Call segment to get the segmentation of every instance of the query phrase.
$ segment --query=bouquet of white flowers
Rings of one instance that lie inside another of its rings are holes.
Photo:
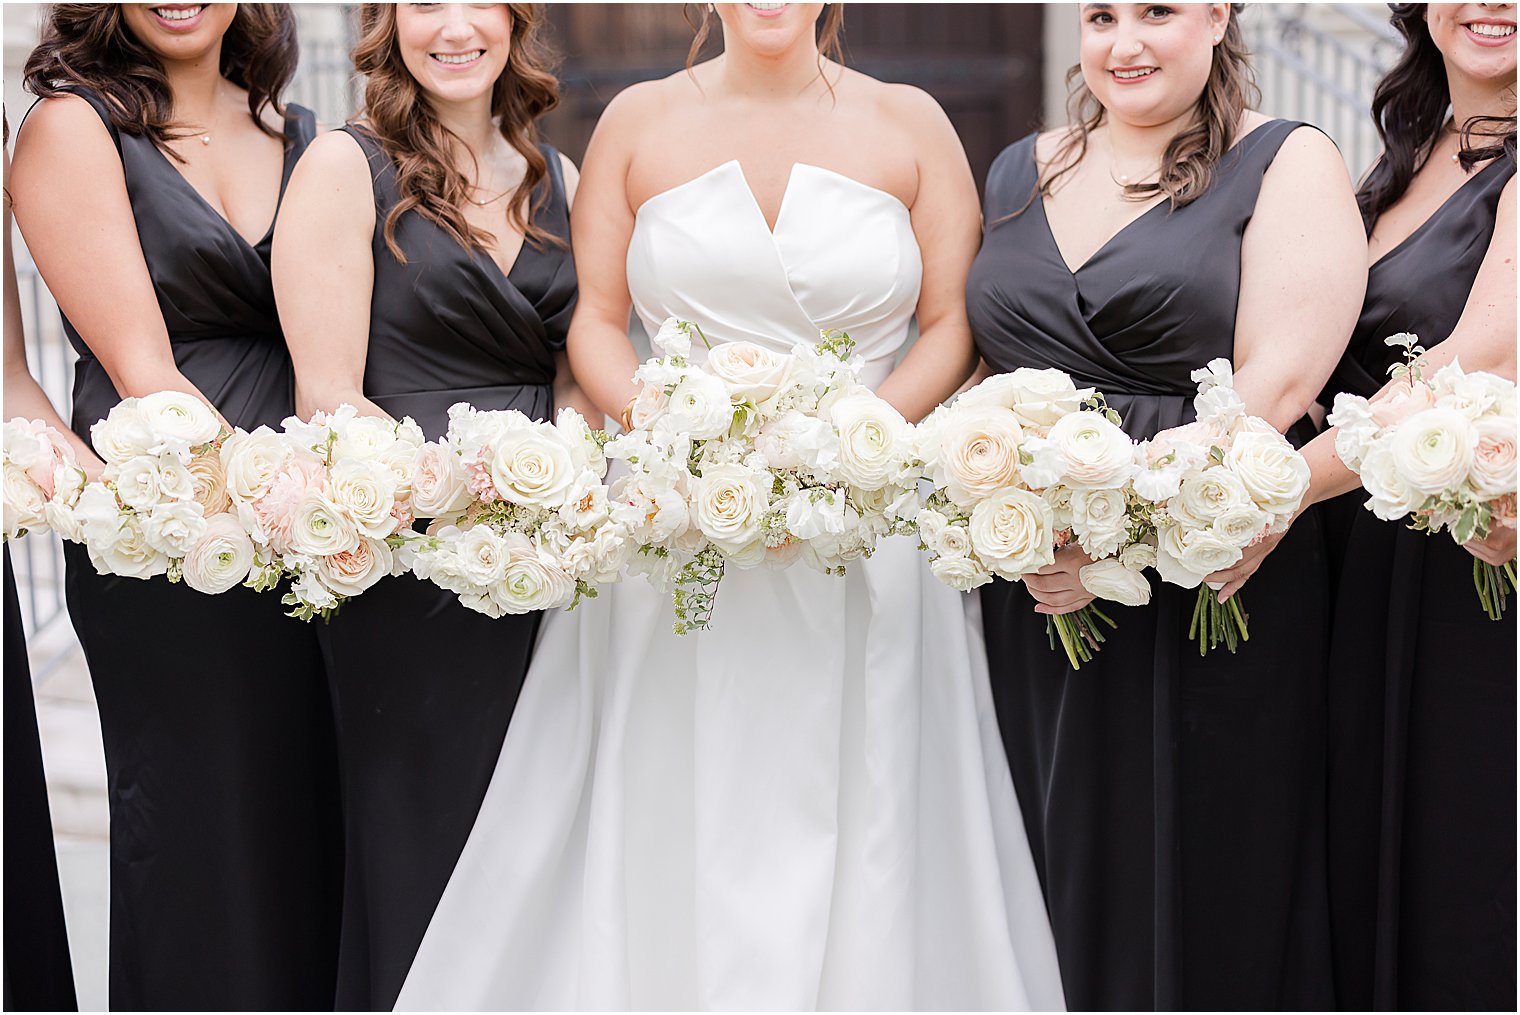
[[[308,423],[291,416],[282,422],[283,433],[262,426],[251,432],[239,431],[227,438],[222,450],[227,493],[258,552],[251,587],[267,591],[289,575],[293,584],[281,600],[298,619],[327,618],[346,600],[370,588],[383,577],[404,571],[396,551],[407,541],[413,517],[411,502],[411,468],[425,437],[413,421],[359,416],[353,406],[344,404],[331,414],[317,413]]]
[[[1232,652],[1248,637],[1248,618],[1235,595],[1222,604],[1204,581],[1206,575],[1237,564],[1247,546],[1288,528],[1309,486],[1309,468],[1302,455],[1267,421],[1246,414],[1243,402],[1234,391],[1231,363],[1219,358],[1191,375],[1199,384],[1195,422],[1167,430],[1141,445],[1134,490],[1150,503],[1157,536],[1157,570],[1164,581],[1199,590],[1189,630],[1202,655],[1222,643]]]
[[[602,446],[608,438],[571,409],[562,409],[554,423],[534,421],[519,411],[479,411],[464,402],[450,408],[447,436],[420,447],[413,467],[412,505],[419,517],[434,519],[427,536],[413,541],[402,552],[414,574],[458,594],[464,606],[493,617],[576,605],[582,597],[596,597],[596,584],[616,581],[632,546],[627,528],[611,520]]]
[[[1424,353],[1413,334],[1404,333],[1384,339],[1389,346],[1405,348],[1406,362],[1389,370],[1398,383],[1376,401],[1344,393],[1338,394],[1328,421],[1337,428],[1336,453],[1359,477],[1369,497],[1364,506],[1380,519],[1392,521],[1412,514],[1411,528],[1429,533],[1446,530],[1457,544],[1486,537],[1494,525],[1516,526],[1516,383],[1486,372],[1465,372],[1455,360],[1426,379],[1417,358]],[[1513,560],[1499,568],[1474,558],[1474,581],[1481,606],[1492,620],[1501,619],[1516,580]]]
[[[248,578],[254,562],[254,546],[232,513],[221,449],[231,437],[215,414],[196,396],[174,390],[123,400],[91,428],[92,444],[107,464],[101,482],[90,484],[81,492],[74,512],[78,533],[99,573],[139,578],[163,575],[206,594],[221,594]]]
[[[78,542],[78,528],[73,516],[73,508],[85,483],[85,472],[78,466],[72,446],[54,429],[41,421],[18,417],[5,423],[3,441],[4,483],[3,527],[5,540],[24,535],[29,531],[52,528],[63,538]]]
[[[696,324],[669,319],[652,340],[662,355],[643,364],[634,377],[644,385],[628,414],[633,429],[606,444],[607,457],[626,463],[629,471],[612,485],[612,517],[626,526],[637,549],[631,563],[659,586],[674,582],[675,631],[682,634],[709,626],[717,588],[727,566],[787,565],[797,560],[826,573],[842,574],[846,563],[871,554],[879,537],[908,530],[917,502],[910,426],[898,412],[859,382],[861,362],[849,355],[854,344],[842,333],[825,333],[817,345],[799,344],[787,355],[744,341],[711,347],[704,367],[688,361],[692,336],[708,342]]]
[[[930,570],[943,582],[965,592],[998,578],[1016,581],[1053,561],[1055,551],[1074,540],[1096,559],[1079,573],[1083,586],[1097,597],[1139,606],[1149,600],[1149,585],[1139,573],[1152,559],[1145,555],[1143,513],[1128,490],[1134,467],[1134,442],[1120,429],[1118,417],[1092,388],[1080,388],[1061,370],[1022,368],[989,378],[933,412],[916,429],[916,447],[925,475],[935,484],[917,518],[922,547],[931,553]],[[1091,659],[1115,621],[1093,604],[1072,613],[1048,618],[1052,649],[1059,642],[1074,668]]]

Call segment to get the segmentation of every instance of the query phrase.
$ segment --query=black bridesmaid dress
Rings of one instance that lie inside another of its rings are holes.
[[[1445,534],[1426,536],[1364,510],[1365,494],[1355,491],[1329,504],[1342,551],[1331,641],[1329,792],[1330,878],[1337,994],[1340,1007],[1355,1010],[1513,1010],[1516,1003],[1516,600],[1499,623],[1482,613],[1472,583],[1472,557]],[[1494,230],[1499,197],[1516,166],[1502,156],[1477,172],[1413,234],[1371,266],[1364,306],[1347,352],[1325,392],[1327,405],[1339,391],[1370,397],[1387,381],[1387,367],[1403,358],[1382,339],[1400,332],[1414,332],[1428,349],[1445,339],[1459,320]]]
[[[539,622],[539,614],[490,618],[460,605],[457,596],[409,575],[387,578],[343,608],[320,633],[328,664],[342,773],[347,864],[337,1009],[391,1009],[484,799],[529,662]],[[373,291],[364,393],[394,417],[412,416],[431,440],[445,435],[448,407],[463,400],[481,409],[517,409],[536,419],[551,415],[555,349],[562,349],[577,294],[569,246],[526,242],[506,275],[487,252],[467,250],[414,210],[400,216],[395,235],[408,261],[398,263],[383,238],[384,221],[399,199],[394,162],[364,128],[343,127],[364,149],[372,169],[376,206]],[[534,218],[539,227],[568,241],[568,211],[559,154],[547,146],[549,201]]]
[[[4,635],[4,803],[3,807],[4,951],[4,1010],[77,1011],[76,999],[45,780],[28,657],[17,590],[7,545],[3,555]]]
[[[1119,626],[1093,660],[1075,672],[1047,640],[1045,620],[1024,587],[1001,581],[983,587],[982,604],[994,702],[1033,854],[1044,888],[1070,1010],[1325,1008],[1331,1001],[1324,853],[1324,684],[1328,618],[1327,567],[1318,519],[1312,511],[1296,524],[1245,589],[1252,639],[1235,656],[1219,648],[1202,659],[1187,637],[1194,592],[1154,582],[1151,604],[1114,613]],[[1296,123],[1276,119],[1252,131],[1221,159],[1208,192],[1175,212],[1164,202],[1140,215],[1072,273],[1060,255],[1035,191],[1034,135],[1005,149],[988,175],[984,243],[968,280],[968,313],[980,353],[995,370],[1055,366],[1105,393],[1134,437],[1143,438],[1193,418],[1191,371],[1215,357],[1231,358],[1240,280],[1240,246],[1266,170]],[[1289,434],[1299,444],[1313,434],[1306,419]]]
[[[110,1006],[114,1009],[330,1009],[336,970],[342,856],[333,726],[315,630],[284,615],[279,595],[239,588],[211,597],[177,583],[99,575],[82,545],[66,545],[69,612],[84,649],[99,707],[107,766],[110,813]],[[237,427],[276,426],[294,410],[293,373],[277,317],[269,266],[272,231],[252,246],[206,202],[149,139],[117,131],[101,98],[79,89],[104,120],[122,159],[139,238],[179,370]],[[120,399],[107,373],[66,318],[64,328],[77,353],[72,427],[83,439]],[[285,128],[284,181],[316,131],[311,112],[291,106]]]

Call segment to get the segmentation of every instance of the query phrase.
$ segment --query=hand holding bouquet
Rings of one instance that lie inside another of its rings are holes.
[[[78,529],[72,511],[86,480],[84,470],[78,465],[72,446],[56,430],[41,421],[17,417],[4,424],[3,450],[4,462],[4,540],[16,538],[30,531],[51,528],[72,542],[78,540]]]

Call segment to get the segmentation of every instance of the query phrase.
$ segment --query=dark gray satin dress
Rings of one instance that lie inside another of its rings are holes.
[[[994,702],[1033,854],[1044,888],[1070,1009],[1327,1008],[1331,998],[1324,858],[1324,684],[1328,615],[1327,568],[1319,522],[1313,511],[1297,523],[1245,589],[1252,639],[1235,656],[1218,649],[1202,660],[1186,637],[1195,592],[1157,583],[1149,606],[1114,611],[1119,629],[1079,673],[1048,643],[1044,618],[1021,585],[995,581],[981,591]],[[1271,121],[1246,136],[1220,162],[1208,192],[1176,212],[1164,203],[1143,213],[1072,273],[1062,259],[1037,198],[1021,212],[1037,185],[1033,135],[1007,148],[989,172],[985,209],[986,235],[968,282],[968,314],[980,353],[995,370],[1053,366],[1104,392],[1137,439],[1192,419],[1193,370],[1215,357],[1231,357],[1240,279],[1240,248],[1264,174],[1295,122]],[[1290,435],[1300,444],[1313,433],[1306,419]]]
[[[1481,611],[1472,584],[1472,557],[1443,534],[1430,537],[1378,519],[1362,507],[1366,495],[1358,490],[1329,504],[1340,555],[1330,668],[1330,878],[1339,1006],[1351,1010],[1513,1010],[1516,1002],[1516,616],[1520,606],[1512,596],[1506,617],[1494,623]],[[1387,367],[1403,358],[1382,340],[1393,333],[1414,332],[1428,349],[1443,341],[1458,322],[1493,234],[1499,197],[1516,170],[1510,158],[1499,158],[1480,170],[1410,236],[1371,267],[1364,307],[1345,356],[1325,392],[1328,405],[1339,390],[1369,397],[1386,383]]]
[[[490,618],[461,606],[456,595],[409,575],[387,578],[343,608],[322,631],[338,728],[348,852],[337,1007],[341,1010],[385,1009],[393,1005],[485,796],[531,655],[539,614]],[[573,261],[567,246],[525,244],[507,276],[486,252],[467,250],[414,210],[401,216],[395,232],[408,263],[397,262],[382,236],[386,215],[399,199],[394,164],[378,142],[361,128],[345,127],[366,152],[373,173],[377,215],[373,244],[374,280],[364,394],[395,417],[411,415],[431,440],[446,433],[448,407],[463,400],[483,409],[517,409],[536,419],[550,416],[556,350],[563,348],[576,295]],[[534,220],[554,236],[569,239],[568,211],[558,153],[547,147],[549,201]]]
[[[99,707],[109,783],[111,854],[110,1006],[114,1009],[319,1009],[331,1006],[336,967],[341,848],[332,721],[315,629],[286,617],[278,595],[238,587],[217,597],[200,594],[182,584],[98,575],[80,544],[66,545],[68,607],[87,659]],[[272,230],[252,246],[207,204],[150,140],[115,130],[102,99],[80,90],[106,123],[121,156],[139,238],[178,367],[236,427],[277,426],[293,410],[293,372],[276,313],[269,268]],[[113,384],[81,334],[65,319],[64,328],[78,353],[72,427],[81,437],[119,401]],[[316,130],[311,112],[290,106],[282,186]]]

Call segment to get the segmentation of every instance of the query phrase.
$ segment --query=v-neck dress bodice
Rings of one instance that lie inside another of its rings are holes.
[[[76,86],[68,90],[89,102],[103,120],[120,155],[139,240],[178,368],[207,396],[233,425],[251,429],[259,424],[276,425],[294,409],[293,375],[276,309],[270,272],[273,221],[257,243],[251,244],[203,198],[148,137],[126,133],[115,126],[105,101],[91,90]],[[120,400],[112,381],[66,315],[63,329],[80,358],[76,368],[72,428],[89,441],[89,428]],[[284,127],[285,151],[280,188],[281,199],[295,162],[315,135],[315,118],[309,110],[290,104]]]
[[[1208,192],[1175,211],[1163,201],[1126,225],[1073,272],[1056,244],[1036,187],[1035,133],[1008,147],[993,164],[986,183],[985,240],[968,279],[966,309],[983,358],[999,372],[1021,367],[1055,367],[1071,373],[1079,385],[1095,385],[1123,415],[1127,431],[1142,438],[1189,418],[1196,387],[1189,374],[1215,357],[1231,358],[1240,279],[1242,239],[1252,217],[1263,175],[1296,122],[1279,120],[1263,124],[1241,139],[1218,163]]]
[[[627,255],[627,281],[635,309],[650,335],[670,315],[694,321],[715,341],[749,341],[786,353],[798,342],[816,342],[822,330],[847,331],[866,363],[866,381],[873,386],[885,378],[906,338],[919,293],[922,264],[907,208],[896,197],[837,173],[803,163],[794,164],[773,231],[768,226],[736,159],[649,199],[639,208]]]
[[[543,145],[550,172],[540,186],[548,191],[546,203],[535,216],[538,224],[562,243],[526,241],[506,275],[487,251],[465,248],[436,224],[412,209],[399,217],[394,236],[406,255],[405,264],[392,255],[384,236],[385,218],[401,199],[395,164],[374,136],[360,126],[341,128],[358,142],[369,160],[376,202],[376,224],[373,239],[374,280],[364,386],[366,395],[395,416],[412,415],[430,439],[442,436],[447,427],[447,409],[456,401],[468,401],[481,410],[517,408],[538,419],[551,414],[550,389],[555,376],[555,351],[563,349],[578,290],[569,243],[569,215],[559,154]]]

